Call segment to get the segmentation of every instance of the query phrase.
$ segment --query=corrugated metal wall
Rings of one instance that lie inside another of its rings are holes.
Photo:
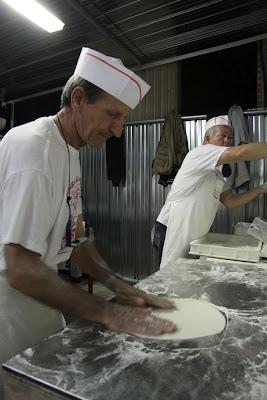
[[[215,220],[212,229],[215,232],[219,232],[232,233],[234,224],[240,221],[251,222],[255,216],[260,216],[267,219],[267,196],[265,195],[259,197],[253,201],[242,207],[230,210],[222,206],[219,209]],[[251,141],[267,141],[267,115],[247,115]],[[250,173],[251,179],[247,188],[252,188],[261,184],[265,181],[267,181],[267,160],[250,161]]]
[[[98,247],[102,255],[116,271],[127,277],[137,279],[149,275],[155,271],[156,261],[154,252],[150,242],[150,231],[153,223],[164,201],[168,189],[164,189],[156,183],[156,178],[151,176],[151,165],[160,136],[160,130],[162,123],[153,123],[151,124],[129,125],[125,127],[126,157],[126,178],[125,187],[113,187],[111,182],[107,180],[105,154],[105,149],[96,149],[86,148],[81,151],[83,194],[84,202],[87,207],[91,223],[94,227]]]
[[[85,149],[81,150],[83,190],[84,201],[89,213],[91,223],[95,228],[95,233],[98,247],[102,255],[110,264],[114,270],[129,278],[140,279],[154,272],[157,268],[155,253],[150,240],[151,227],[163,204],[169,189],[157,184],[157,177],[151,177],[151,165],[160,136],[161,122],[156,122],[148,124],[127,125],[125,129],[126,151],[126,182],[124,187],[112,187],[111,182],[107,180],[106,172],[105,149]],[[230,233],[233,224],[239,221],[251,221],[256,216],[267,217],[267,196],[263,196],[241,208],[230,212],[224,208],[220,208],[213,227],[213,231]],[[199,146],[202,142],[205,123],[205,118],[190,117],[188,121],[185,117],[185,125],[190,149]],[[255,115],[248,118],[251,137],[256,141],[267,141],[267,115]],[[267,177],[267,160],[250,162],[251,187],[262,183]]]
[[[128,122],[133,121],[152,120],[164,117],[165,114],[173,110],[180,112],[181,108],[181,64],[175,61],[174,63],[166,64],[138,72],[138,75],[148,83],[151,87],[147,94],[135,110],[131,111],[129,114]]]

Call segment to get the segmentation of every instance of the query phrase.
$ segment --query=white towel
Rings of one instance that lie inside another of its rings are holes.
[[[229,119],[233,128],[234,138],[234,144],[235,146],[239,145],[243,143],[250,143],[247,125],[241,107],[237,105],[233,105],[235,106],[230,107],[228,114]],[[232,187],[237,188],[241,186],[250,181],[249,168],[249,163],[244,161],[238,162],[240,163],[231,164],[232,173],[226,182]]]

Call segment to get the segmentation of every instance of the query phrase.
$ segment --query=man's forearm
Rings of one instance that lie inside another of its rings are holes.
[[[26,253],[20,250],[20,246],[6,245],[5,250],[7,265],[7,276],[12,287],[31,297],[65,313],[73,313],[81,318],[98,321],[104,323],[107,315],[108,309],[111,305],[101,299],[80,290],[60,278],[55,272],[51,270],[38,258]]]
[[[92,277],[98,281],[102,283],[108,287],[108,283],[112,280],[113,281],[116,277],[116,275],[111,269],[108,265],[103,259],[98,252],[94,244],[88,239],[86,242],[74,249],[71,257],[73,262],[78,264],[82,269],[83,271],[88,273]]]
[[[97,249],[90,237],[89,237],[85,243],[80,247],[74,248],[71,259],[73,260],[71,261],[79,265],[83,272],[86,272],[92,277],[98,281],[106,284],[107,280],[111,280],[111,275],[115,276],[108,264],[106,263],[97,250]],[[79,238],[80,236],[84,236],[84,232],[82,224],[82,215],[80,215],[77,221],[77,225],[76,238]]]
[[[265,142],[259,142],[255,143],[251,143],[237,146],[241,148],[240,156],[240,160],[238,161],[257,160],[267,158],[267,143]]]
[[[81,318],[100,322],[114,330],[154,335],[173,332],[177,329],[176,325],[169,321],[152,316],[151,311],[145,307],[146,305],[164,308],[172,308],[173,304],[168,300],[155,296],[149,295],[128,285],[124,281],[114,278],[112,278],[110,272],[103,268],[103,273],[106,272],[106,279],[109,275],[118,287],[117,282],[121,285],[118,289],[121,301],[132,306],[126,306],[118,304],[111,304],[99,298],[92,296],[74,287],[61,279],[57,275],[41,262],[39,254],[30,251],[17,244],[5,245],[5,255],[7,267],[7,274],[10,285],[14,288],[29,296],[63,312],[67,312],[74,313]]]
[[[234,163],[242,161],[246,161],[263,159],[267,158],[267,142],[258,142],[254,143],[244,144],[227,148],[223,153],[218,162],[218,166],[226,163]]]
[[[241,194],[233,195],[232,192],[226,193],[222,193],[220,199],[221,201],[226,207],[231,208],[235,208],[240,207],[244,205],[258,197],[259,195],[263,193],[260,186],[250,190],[246,192]]]

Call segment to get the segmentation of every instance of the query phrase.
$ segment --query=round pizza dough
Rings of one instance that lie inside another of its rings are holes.
[[[172,298],[176,306],[176,309],[168,310],[153,310],[152,314],[161,318],[173,321],[177,326],[177,331],[172,333],[163,334],[158,336],[141,335],[137,334],[138,337],[151,338],[163,340],[179,340],[194,339],[217,334],[223,331],[226,327],[226,318],[212,303],[190,298],[178,298],[176,299]]]

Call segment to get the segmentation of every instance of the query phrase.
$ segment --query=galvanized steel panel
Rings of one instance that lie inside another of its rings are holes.
[[[73,72],[82,46],[87,46],[103,53],[122,59],[126,66],[138,70],[183,59],[194,56],[259,40],[266,39],[266,27],[267,15],[266,0],[211,0],[207,1],[193,0],[188,1],[174,0],[132,0],[128,1],[122,0],[99,0],[95,1],[79,0],[42,0],[42,4],[57,15],[66,24],[62,31],[49,35],[45,32],[23,18],[6,4],[0,1],[0,28],[1,46],[0,87],[3,88],[4,100],[13,100],[57,86],[61,86]]]
[[[113,187],[111,182],[107,180],[105,154],[105,149],[83,149],[81,153],[83,192],[84,202],[88,210],[91,224],[95,227],[95,231],[98,248],[105,259],[109,262],[113,269],[126,277],[140,279],[154,272],[157,268],[156,254],[151,244],[151,228],[164,202],[170,187],[165,188],[157,183],[159,177],[151,175],[151,167],[158,142],[160,138],[161,122],[152,123],[129,125],[125,127],[126,157],[126,181],[124,187]],[[221,205],[211,230],[218,232],[231,232],[234,224],[239,221],[245,221],[249,222],[256,216],[267,217],[267,199],[265,194],[247,205],[235,210],[229,210]],[[190,149],[202,144],[204,134],[205,118],[184,118],[188,142]],[[251,141],[267,141],[267,116],[261,115],[248,116],[249,129]],[[251,180],[249,186],[253,187],[264,182],[266,178],[267,160],[250,162],[250,168]]]
[[[170,111],[175,110],[179,113],[181,106],[181,89],[180,91],[181,83],[181,66],[178,62],[163,65],[138,72],[138,75],[146,81],[151,87],[147,94],[136,108],[129,113],[128,122],[147,120],[152,120],[160,118]]]

